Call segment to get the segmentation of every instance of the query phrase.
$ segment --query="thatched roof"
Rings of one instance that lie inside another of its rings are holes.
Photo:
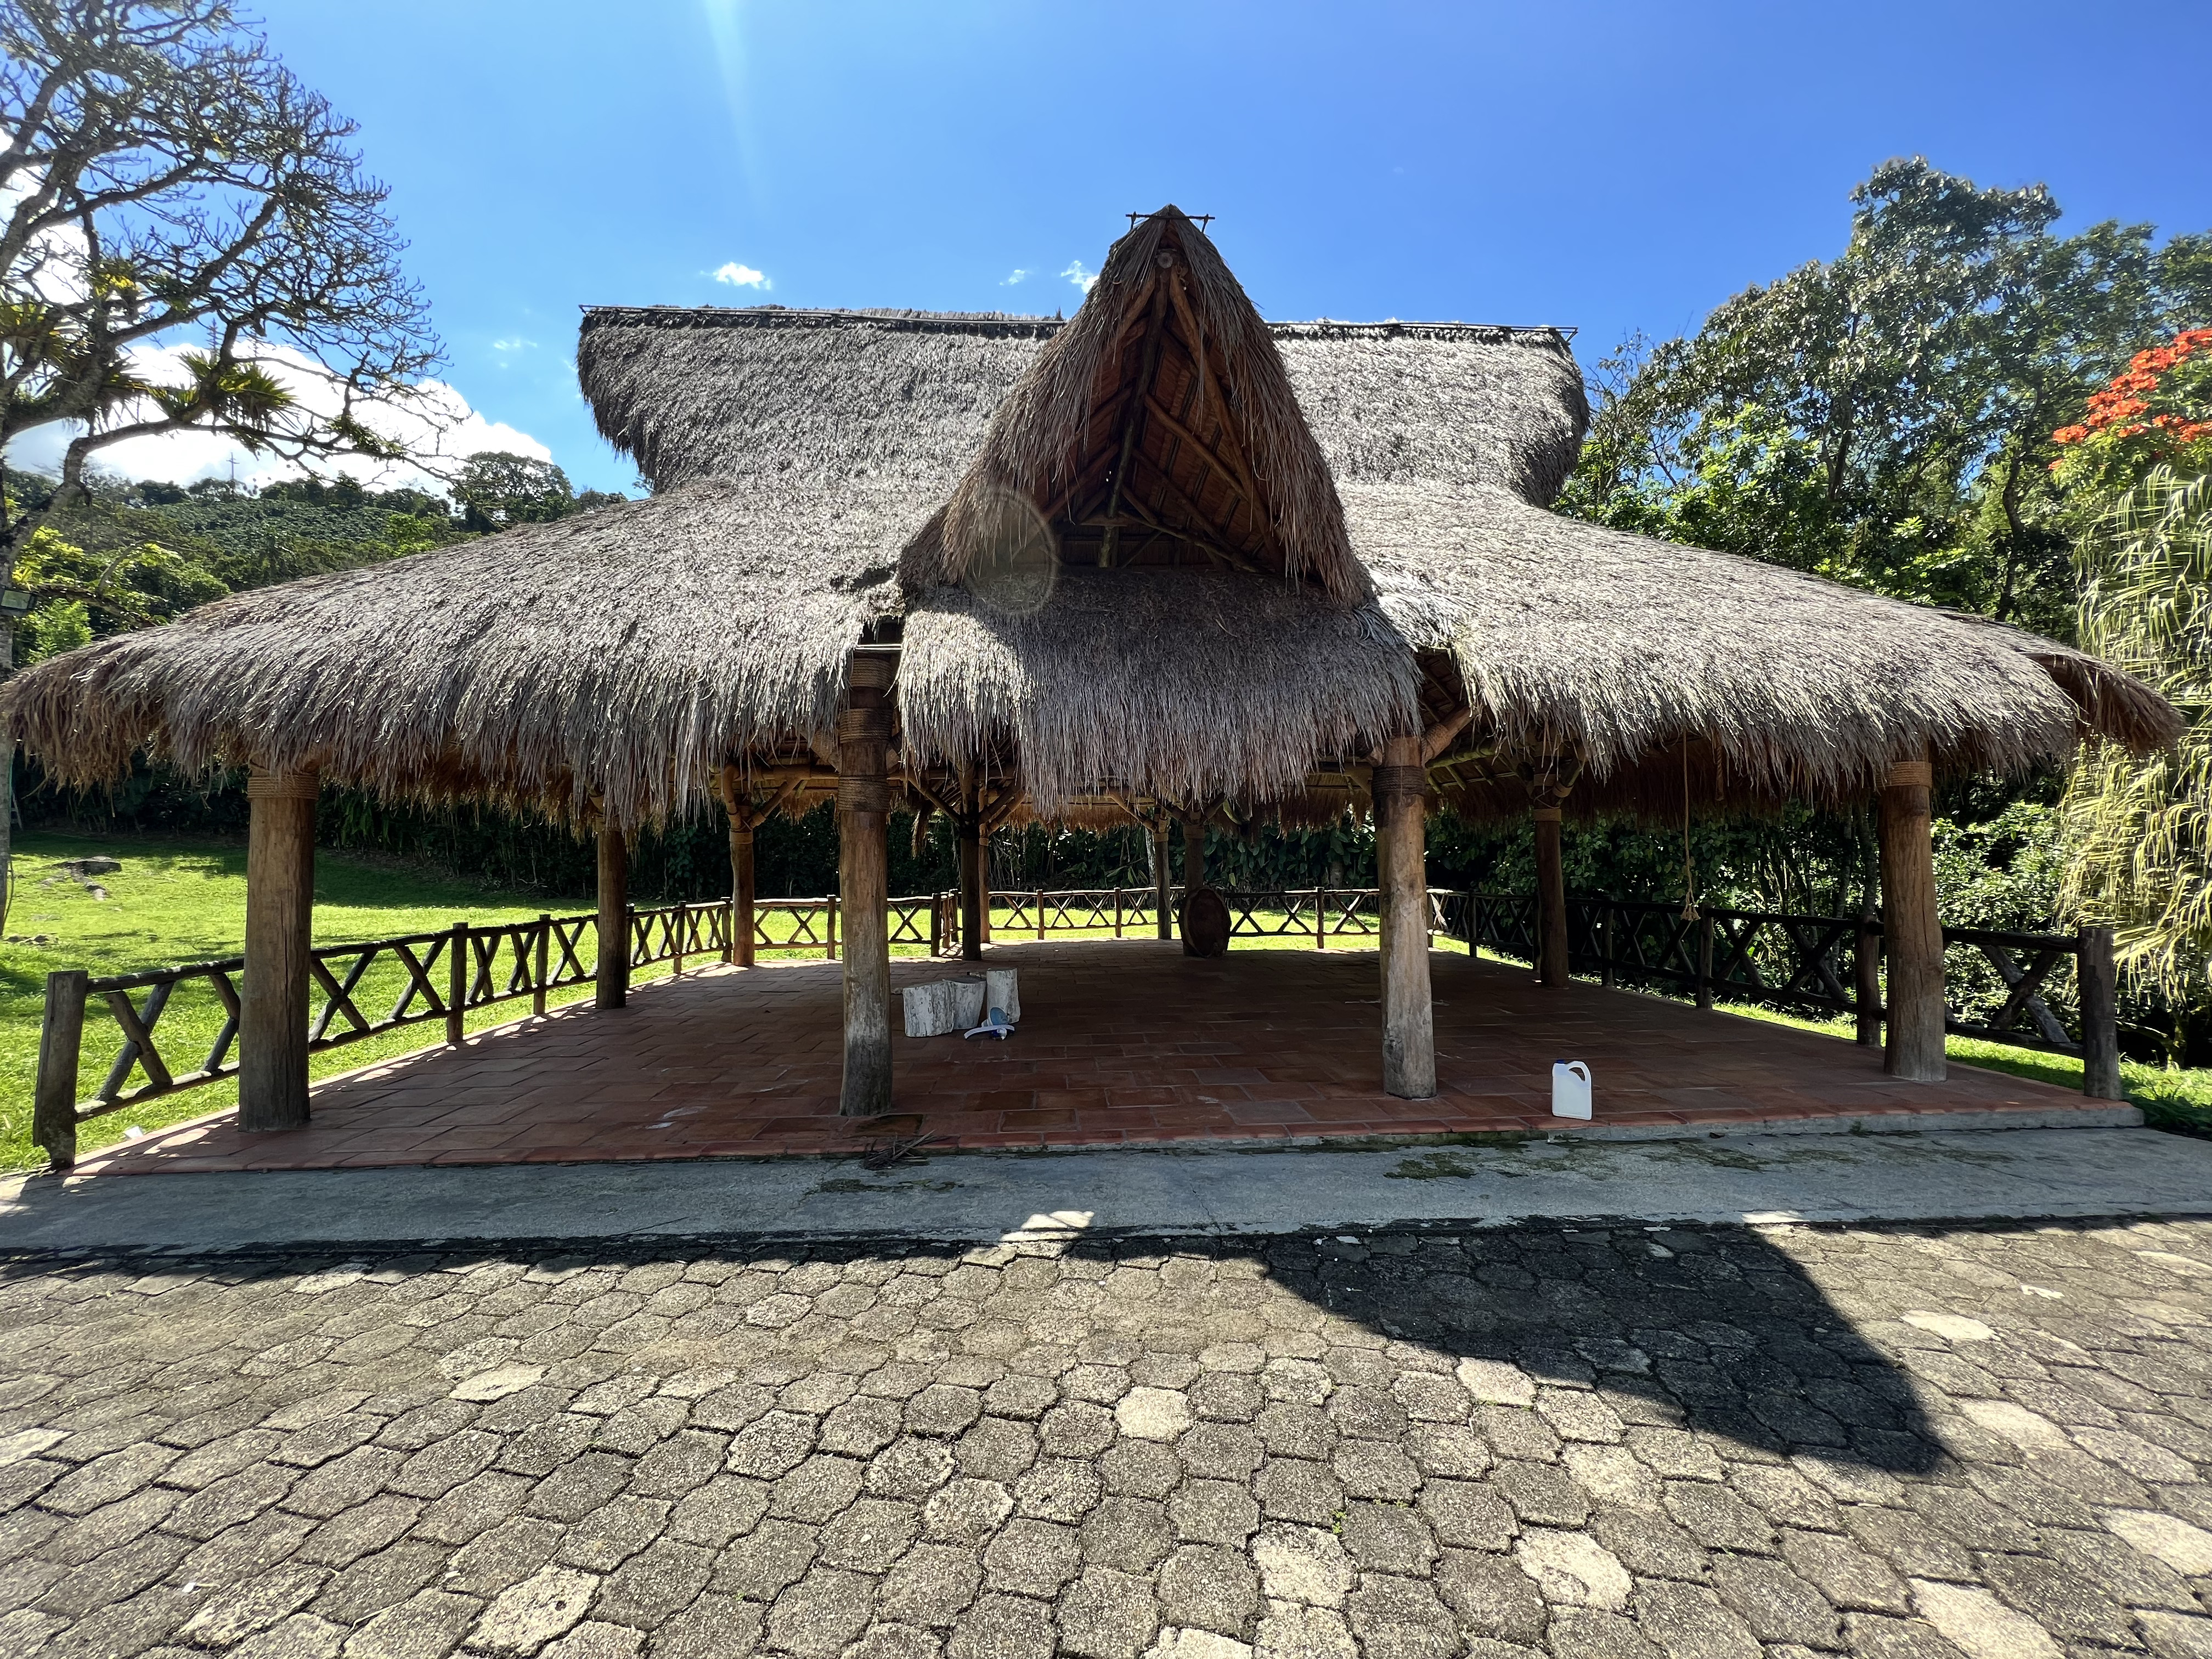
[[[960,581],[988,559],[1004,514],[998,498],[1010,493],[1035,506],[1069,563],[1108,568],[1199,561],[1316,583],[1336,604],[1352,604],[1364,588],[1346,538],[1331,470],[1302,413],[1272,333],[1208,240],[1171,207],[1146,219],[1115,245],[1077,317],[1043,346],[994,415],[982,449],[951,501],[937,568],[915,569],[918,579]]]
[[[126,771],[133,750],[147,745],[188,770],[252,758],[279,768],[313,763],[332,778],[401,796],[491,796],[558,811],[598,802],[617,823],[653,817],[708,794],[722,757],[832,726],[852,645],[900,602],[890,573],[897,545],[912,530],[910,497],[860,490],[791,489],[773,499],[710,480],[652,497],[378,565],[252,590],[198,608],[165,627],[113,636],[15,676],[0,692],[0,711],[51,773],[67,783],[95,784]]]
[[[601,428],[657,485],[653,498],[380,566],[233,596],[164,628],[102,641],[20,673],[0,690],[0,717],[64,781],[111,778],[145,744],[185,765],[319,763],[330,777],[404,795],[487,794],[633,823],[708,797],[724,757],[822,752],[855,643],[904,639],[898,696],[906,762],[920,768],[978,751],[1020,772],[1035,810],[1049,812],[1099,791],[1290,803],[1358,799],[1362,756],[1383,732],[1473,702],[1474,717],[1438,784],[1472,811],[1511,805],[1519,772],[1547,751],[1581,757],[1581,802],[1678,811],[1686,753],[1696,798],[1744,805],[1792,793],[1840,798],[1870,787],[1888,759],[1928,744],[1946,768],[2008,769],[2066,757],[2087,732],[2145,746],[2178,732],[2178,716],[2148,690],[2051,643],[1733,557],[1620,534],[1545,511],[1572,465],[1587,415],[1578,370],[1559,331],[1442,324],[1263,324],[1198,228],[1170,210],[1137,226],[1076,318],[615,307],[586,313],[578,363]],[[1011,533],[1024,565],[1012,586],[992,577]]]

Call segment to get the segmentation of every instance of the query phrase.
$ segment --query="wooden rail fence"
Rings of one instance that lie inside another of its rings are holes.
[[[1754,1003],[1817,1015],[1853,1017],[1860,1042],[1878,1044],[1884,1015],[1881,920],[1772,913],[1706,906],[1686,918],[1680,904],[1626,902],[1599,896],[1568,899],[1569,966],[1610,986],[1672,991],[1709,1008],[1717,1000]],[[2071,934],[2034,934],[1946,927],[1946,1030],[1954,1034],[2082,1059],[2085,1093],[2099,1098],[2123,1098],[2118,1071],[2117,988],[2112,929],[2086,927]],[[1534,962],[1537,916],[1534,895],[1478,893],[1449,896],[1449,933],[1471,946]]]
[[[1704,908],[1693,920],[1672,905],[1580,896],[1569,900],[1570,964],[1608,985],[1675,992],[1709,1007],[1717,1000],[1751,1001],[1808,1013],[1855,1016],[1861,1042],[1881,1041],[1880,921]],[[33,1139],[60,1163],[71,1158],[79,1123],[235,1074],[242,957],[103,977],[69,969],[48,975],[34,1098]],[[598,968],[595,915],[545,915],[531,921],[449,929],[314,950],[309,965],[319,1000],[308,1030],[310,1052],[326,1051],[407,1026],[441,1022],[446,1043],[459,1044],[469,1012],[526,998],[540,1015],[551,992],[591,982]],[[2083,1058],[2086,1093],[2120,1098],[2111,930],[2042,936],[1947,927],[1948,1029],[1957,1034]],[[1377,938],[1379,890],[1370,887],[1224,890],[1235,937],[1310,939],[1316,949]],[[986,938],[1156,932],[1156,894],[1149,888],[994,892]],[[673,972],[733,959],[731,904],[714,902],[632,908],[628,926],[630,966],[670,962]],[[1534,960],[1534,896],[1431,890],[1431,927],[1477,949]],[[757,899],[755,949],[839,953],[837,899]],[[960,895],[942,891],[890,901],[890,940],[945,957],[959,953]],[[160,1028],[180,989],[213,999],[222,1014],[213,1040],[188,1068]],[[98,1087],[79,1098],[87,1014],[96,1004],[113,1019],[115,1044]]]

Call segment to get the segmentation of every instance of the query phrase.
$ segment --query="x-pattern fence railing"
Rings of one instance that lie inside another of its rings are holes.
[[[1158,924],[1157,895],[1151,887],[1083,890],[1007,890],[990,893],[988,939],[1046,939],[1056,934],[1127,936],[1132,931],[1152,932]],[[1232,937],[1310,939],[1325,950],[1332,940],[1370,940],[1379,935],[1379,890],[1370,888],[1219,890],[1231,915]],[[939,953],[955,954],[960,947],[958,894],[935,895],[940,923],[934,947]],[[1455,895],[1437,890],[1431,893],[1434,927],[1446,932],[1445,905]],[[1180,905],[1179,895],[1170,890],[1170,914]]]
[[[1694,997],[1858,1018],[1863,1036],[1882,1018],[1879,921],[1702,907],[1690,917],[1677,905],[1583,897],[1568,901],[1569,964],[1609,984],[1662,989]],[[48,975],[34,1107],[34,1137],[42,1146],[74,1145],[76,1123],[235,1075],[244,958],[237,957],[104,978],[70,969]],[[587,913],[315,948],[308,962],[314,990],[308,1049],[323,1052],[406,1027],[442,1020],[446,1042],[460,1043],[470,1012],[526,998],[541,1015],[551,994],[592,981],[597,970],[598,917]],[[1947,1030],[1961,1035],[2075,1056],[2083,1054],[2081,963],[2087,937],[1946,928]],[[1233,937],[1365,942],[1380,935],[1379,889],[1225,890]],[[990,936],[1010,939],[1152,932],[1158,915],[1152,888],[1002,891],[991,895]],[[632,969],[668,961],[673,969],[734,959],[733,907],[720,901],[631,909],[626,931]],[[1540,917],[1534,896],[1430,890],[1431,928],[1478,949],[1535,961]],[[756,900],[754,950],[836,957],[841,943],[836,898]],[[946,956],[960,951],[960,895],[943,891],[889,902],[890,942]],[[88,1098],[78,1098],[87,1012],[98,1006],[114,1021],[113,1043],[101,1081]]]
[[[1811,1014],[1856,1016],[1864,1031],[1881,1018],[1881,921],[1704,907],[1690,916],[1678,905],[1572,896],[1566,906],[1570,967],[1612,985],[1662,988],[1691,995],[1705,1006],[1717,1000],[1753,1002]],[[2084,935],[2045,935],[1946,927],[1947,1030],[1956,1034],[2078,1057],[2083,1054],[2080,974]],[[1538,909],[1531,895],[1479,893],[1454,896],[1445,904],[1449,933],[1476,947],[1534,963],[1538,957]]]

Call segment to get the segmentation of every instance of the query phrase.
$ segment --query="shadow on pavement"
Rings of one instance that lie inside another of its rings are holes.
[[[1255,1239],[1072,1236],[1046,1246],[1107,1305],[1134,1293],[1101,1325],[1166,1352],[1199,1353],[1268,1298],[1289,1295],[1319,1312],[1458,1359],[1500,1363],[1458,1367],[1462,1379],[1508,1414],[1493,1425],[1504,1435],[1520,1425],[1541,1441],[1579,1409],[1565,1396],[1539,1398],[1533,1385],[1559,1384],[1603,1406],[1594,1439],[1638,1426],[1687,1428],[1784,1455],[1802,1454],[1900,1474],[1928,1474],[1946,1456],[1903,1370],[1854,1331],[1790,1255],[1750,1227],[1567,1226],[1547,1223],[1456,1233],[1437,1227],[1348,1236],[1289,1235]],[[917,1241],[782,1243],[757,1239],[656,1237],[601,1241],[514,1241],[428,1248],[416,1243],[161,1255],[158,1272],[209,1272],[225,1279],[507,1261],[557,1274],[576,1268],[711,1261],[771,1267],[885,1258],[934,1262],[940,1276],[975,1247]],[[142,1253],[26,1255],[0,1267],[0,1276],[147,1262]],[[1064,1328],[1072,1304],[1043,1290],[1029,1312],[1019,1297],[992,1316],[1003,1325]],[[769,1332],[746,1330],[741,1309],[727,1340],[730,1358]],[[1190,1257],[1241,1264],[1234,1273],[1172,1271]],[[1017,1251],[1001,1245],[986,1254],[1010,1262]],[[1307,1328],[1324,1322],[1302,1315],[1289,1323]],[[1509,1414],[1534,1402],[1539,1410],[1524,1419]]]

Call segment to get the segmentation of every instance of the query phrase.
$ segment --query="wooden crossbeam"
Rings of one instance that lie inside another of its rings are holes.
[[[1107,531],[1098,555],[1099,568],[1113,568],[1118,547],[1116,513],[1150,396],[1150,386],[1157,373],[1159,352],[1164,337],[1163,295],[1158,291],[1164,279],[1155,279],[1149,312],[1144,352],[1133,387],[1142,397],[1133,399],[1124,416],[1107,511]]]
[[[1146,395],[1146,402],[1152,416],[1176,436],[1188,445],[1232,493],[1239,498],[1249,501],[1249,495],[1246,483],[1208,445],[1180,421],[1149,391]]]

